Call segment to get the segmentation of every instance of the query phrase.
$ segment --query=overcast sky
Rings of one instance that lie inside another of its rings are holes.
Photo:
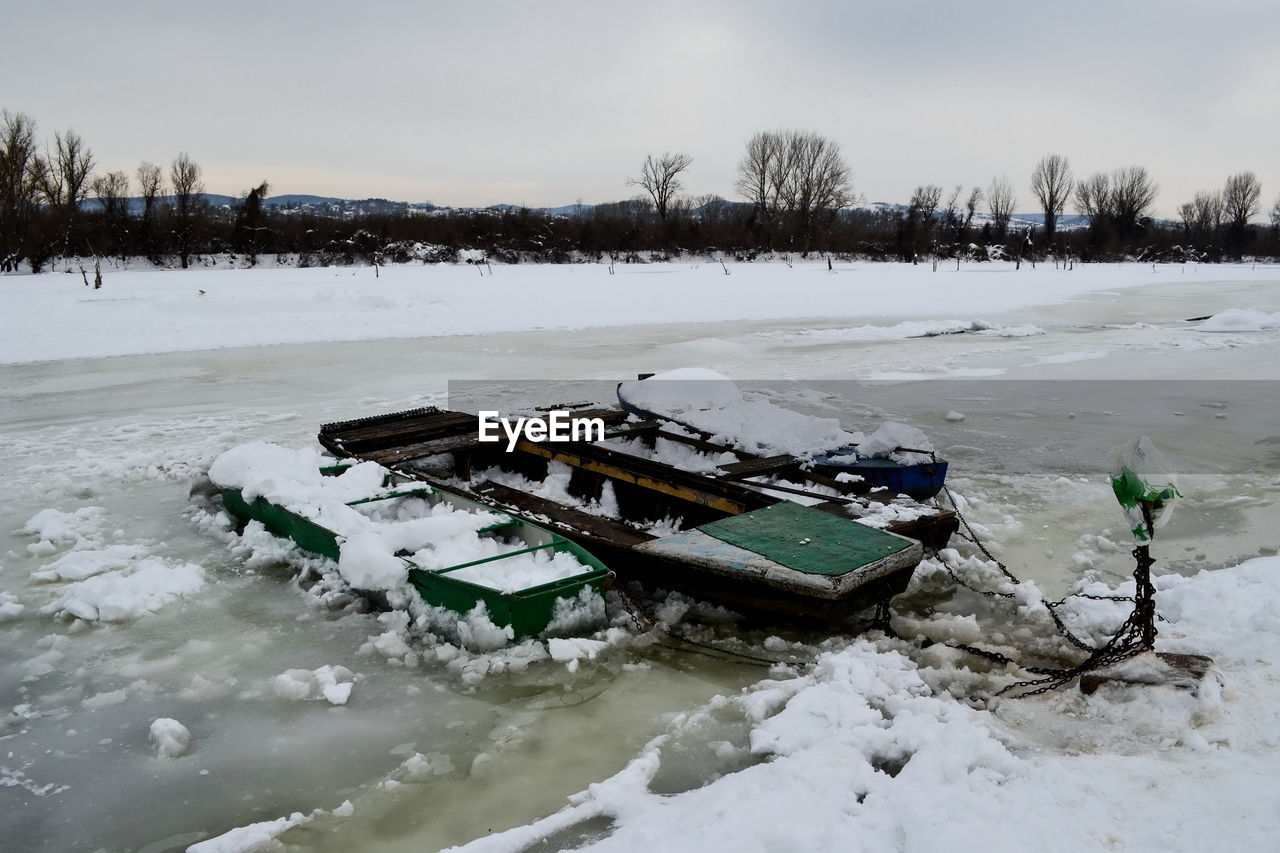
[[[100,170],[133,170],[143,158],[165,164],[184,149],[203,167],[207,191],[235,194],[268,179],[273,191],[470,205],[506,202],[535,206],[615,200],[635,194],[624,182],[649,152],[682,151],[695,158],[685,181],[688,193],[730,196],[744,142],[754,131],[784,127],[816,130],[838,141],[854,173],[855,188],[867,201],[905,201],[918,183],[983,185],[1005,172],[1018,190],[1019,210],[1034,210],[1026,182],[1037,158],[1053,151],[1068,156],[1077,175],[1133,164],[1146,165],[1161,187],[1157,212],[1169,216],[1198,189],[1220,187],[1227,174],[1248,169],[1258,173],[1268,209],[1280,191],[1280,1],[1264,0],[1125,2],[827,2],[540,0],[517,2],[282,2],[76,2],[0,0],[6,36],[0,49],[0,107],[31,114],[42,134],[73,127],[93,149]]]

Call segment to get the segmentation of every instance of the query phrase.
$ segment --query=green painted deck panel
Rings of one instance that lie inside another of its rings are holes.
[[[804,573],[830,576],[840,575],[911,547],[912,542],[856,522],[790,502],[784,501],[772,506],[702,525],[696,529],[712,537],[760,555],[780,564]]]

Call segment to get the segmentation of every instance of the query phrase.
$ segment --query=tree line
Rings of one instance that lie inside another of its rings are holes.
[[[1003,174],[984,186],[920,184],[903,205],[858,206],[852,171],[835,140],[811,131],[781,129],[756,133],[745,143],[734,188],[742,201],[684,194],[684,179],[695,159],[680,151],[648,155],[625,184],[641,191],[635,199],[585,207],[570,216],[523,208],[382,212],[350,216],[319,210],[276,210],[264,205],[270,189],[266,181],[243,192],[235,204],[213,208],[206,200],[201,167],[183,151],[165,167],[144,160],[134,171],[96,172],[93,152],[74,130],[57,132],[41,146],[29,115],[4,111],[0,137],[0,271],[43,270],[57,257],[148,258],[153,264],[186,266],[228,256],[251,266],[268,254],[283,263],[314,264],[457,260],[463,250],[480,250],[499,261],[633,260],[713,253],[748,261],[762,253],[813,254],[918,262],[922,260],[1066,257],[1082,260],[1220,260],[1280,255],[1280,198],[1269,211],[1269,226],[1251,222],[1261,211],[1262,187],[1252,171],[1229,175],[1221,188],[1204,190],[1179,207],[1176,222],[1152,217],[1158,187],[1144,166],[1126,166],[1076,179],[1067,156],[1047,154],[1033,168],[1026,202],[1039,210],[1036,223],[1016,220],[1020,192]],[[1062,225],[1070,210],[1083,220],[1083,227]]]

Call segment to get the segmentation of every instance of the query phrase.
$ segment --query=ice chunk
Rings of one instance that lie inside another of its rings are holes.
[[[151,723],[150,730],[150,739],[155,747],[157,757],[165,759],[177,758],[185,753],[189,747],[191,739],[191,733],[186,727],[176,720],[171,718],[158,718]]]
[[[106,512],[100,507],[88,506],[69,512],[65,512],[51,508],[42,510],[30,518],[18,532],[39,537],[39,542],[28,545],[28,552],[34,555],[52,554],[58,547],[69,546],[81,547],[97,539]]]
[[[135,619],[153,612],[183,596],[199,591],[205,584],[203,572],[199,566],[189,563],[175,565],[160,557],[150,557],[139,562],[134,570],[119,570],[97,575],[69,585],[55,602],[43,608],[41,612],[63,612],[87,621],[115,622]]]
[[[354,685],[354,674],[347,668],[340,665],[325,665],[314,670],[298,669],[291,669],[274,677],[272,681],[272,691],[278,698],[290,701],[314,700],[323,699],[334,705],[345,705],[349,699]]]
[[[79,550],[71,551],[39,570],[32,573],[33,579],[44,581],[76,581],[107,572],[127,568],[146,555],[146,549],[136,545],[116,544],[101,549]]]
[[[548,650],[552,659],[561,663],[578,660],[585,657],[589,660],[594,660],[601,651],[607,647],[607,642],[583,638],[558,638],[548,640]]]
[[[0,624],[18,619],[21,615],[25,608],[14,595],[0,590]]]

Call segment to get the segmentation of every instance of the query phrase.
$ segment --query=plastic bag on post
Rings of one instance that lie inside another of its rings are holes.
[[[1134,538],[1142,545],[1151,540],[1148,519],[1152,530],[1162,527],[1171,516],[1173,499],[1182,496],[1177,488],[1176,477],[1169,462],[1148,437],[1142,436],[1112,450],[1110,475],[1112,488],[1124,512]]]

